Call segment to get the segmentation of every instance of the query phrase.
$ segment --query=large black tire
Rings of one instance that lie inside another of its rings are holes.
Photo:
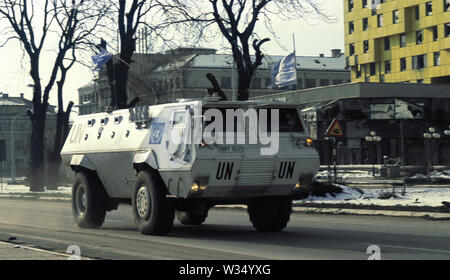
[[[266,198],[259,198],[254,200],[249,203],[247,208],[250,220],[255,228],[259,231],[266,232],[275,232],[280,231],[286,227],[290,219],[290,215],[292,211],[292,199],[281,197],[268,197]]]
[[[138,228],[142,234],[151,235],[165,235],[172,229],[175,213],[173,205],[170,200],[166,196],[165,187],[155,179],[150,172],[145,170],[139,172],[136,181],[132,196],[132,210],[135,221]]]
[[[72,187],[72,210],[75,222],[80,228],[97,228],[101,226],[105,219],[108,199],[96,175],[92,173],[84,171],[81,171],[76,174],[75,181]]]
[[[181,211],[177,210],[176,212],[176,216],[179,222],[185,225],[200,225],[206,220],[208,213],[206,210],[205,212],[200,214],[196,214],[191,211]]]

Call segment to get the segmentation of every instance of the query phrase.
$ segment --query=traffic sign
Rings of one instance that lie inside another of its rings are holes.
[[[343,128],[340,122],[335,118],[332,122],[331,124],[328,128],[326,132],[325,137],[342,138],[344,138],[344,133]]]

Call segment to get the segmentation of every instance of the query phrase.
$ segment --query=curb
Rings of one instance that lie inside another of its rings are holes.
[[[436,220],[450,220],[450,213],[432,212],[425,212],[403,211],[381,210],[359,209],[332,208],[303,207],[297,207],[295,206],[291,209],[296,213],[326,214],[343,215],[355,215],[378,216],[404,217],[426,218]],[[234,209],[243,210],[248,207],[245,205],[218,205],[213,208],[224,209]]]
[[[332,208],[326,207],[322,208],[318,207],[303,207],[293,206],[292,208],[293,212],[298,213],[324,214],[347,215],[355,215],[378,216],[403,217],[426,218],[436,220],[450,220],[450,213],[434,212],[426,212],[404,211],[382,210],[359,209],[337,208]],[[64,202],[71,201],[71,198],[67,196],[56,197],[46,196],[42,196],[38,194],[0,194],[0,199],[13,199],[36,200],[59,201]],[[243,210],[247,209],[247,205],[217,205],[213,208],[220,209],[232,209]]]
[[[69,201],[71,200],[70,196],[52,196],[36,194],[0,194],[0,199],[15,199],[34,200],[39,200],[58,201]]]
[[[425,212],[403,211],[381,210],[357,209],[331,208],[324,208],[302,207],[293,207],[294,212],[312,213],[319,214],[347,214],[356,215],[379,216],[401,217],[405,217],[428,218],[438,220],[450,220],[450,213],[430,212]]]

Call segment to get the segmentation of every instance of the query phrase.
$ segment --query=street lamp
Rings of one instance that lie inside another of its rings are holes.
[[[366,142],[367,142],[373,146],[371,150],[372,150],[372,160],[373,164],[372,173],[374,177],[375,175],[375,163],[376,159],[375,150],[377,143],[381,141],[383,139],[379,136],[377,136],[375,131],[370,131],[370,135],[365,137]]]
[[[427,170],[427,174],[431,173],[430,172],[430,167],[431,167],[433,163],[432,161],[433,155],[432,146],[429,145],[433,142],[430,142],[441,138],[441,134],[437,133],[434,127],[430,127],[428,130],[428,132],[424,133],[423,136],[425,140],[425,144],[428,151]],[[445,131],[443,132],[447,135]]]

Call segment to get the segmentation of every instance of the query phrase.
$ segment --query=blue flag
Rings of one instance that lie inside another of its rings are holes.
[[[271,71],[271,87],[272,89],[276,89],[277,88],[276,83],[276,77],[278,74],[281,60],[276,63],[276,64],[272,66]]]
[[[97,65],[96,66],[94,70],[100,70],[102,66],[106,63],[111,59],[113,55],[105,50],[106,49],[102,49],[100,53],[93,56],[92,57],[93,62]]]
[[[296,61],[295,54],[293,53],[285,57],[276,64],[272,69],[272,73],[274,77],[274,83],[277,87],[281,88],[293,85],[296,85],[297,81],[296,80],[297,75],[296,74]]]

